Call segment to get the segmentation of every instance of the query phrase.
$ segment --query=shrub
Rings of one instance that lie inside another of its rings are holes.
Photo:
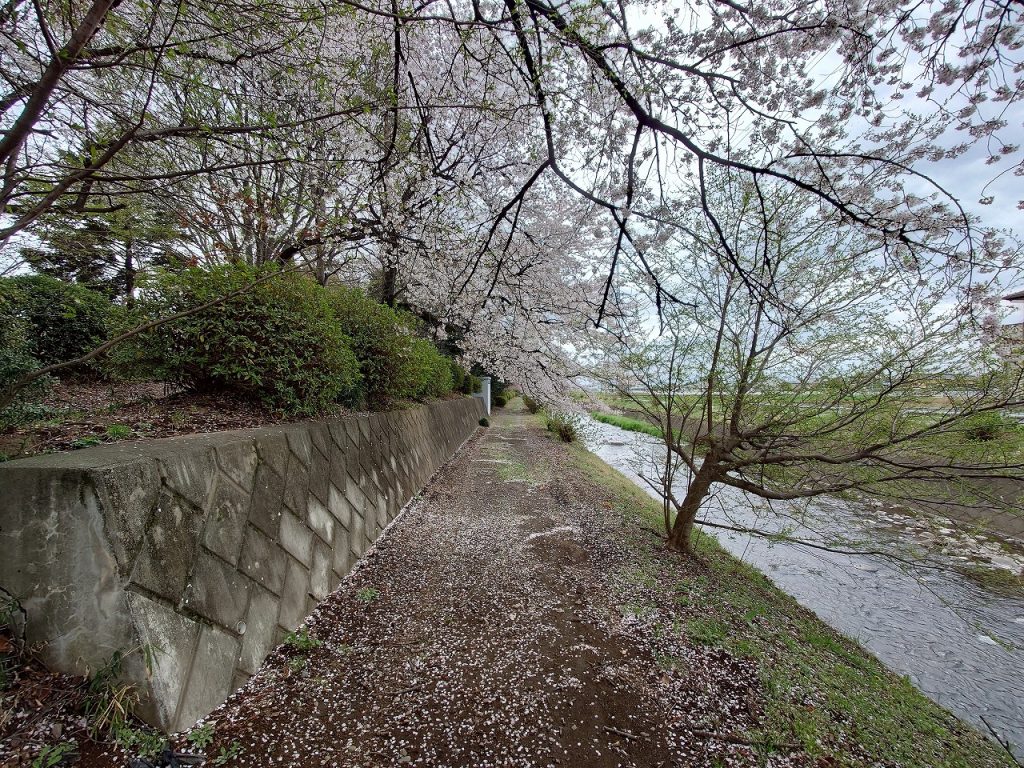
[[[451,362],[453,382],[453,391],[460,392],[464,394],[473,394],[479,390],[481,385],[480,378],[467,372],[460,364],[453,360]]]
[[[359,363],[334,318],[325,290],[310,278],[287,272],[253,286],[254,281],[266,276],[270,267],[256,268],[243,265],[222,265],[210,269],[192,268],[178,272],[162,272],[144,286],[139,303],[141,319],[160,317],[185,310],[244,288],[242,292],[206,310],[164,325],[140,337],[119,356],[121,363],[165,381],[175,381],[191,389],[201,391],[229,391],[258,398],[267,407],[293,413],[313,413],[336,401],[351,403],[359,395]]]
[[[103,343],[107,337],[107,325],[112,306],[105,296],[78,284],[68,283],[46,275],[23,275],[0,279],[0,313],[6,316],[0,323],[7,326],[8,334],[12,326],[19,325],[21,354],[30,356],[41,365],[60,363],[77,358]],[[67,372],[81,375],[81,369]]]
[[[986,412],[972,415],[964,421],[964,438],[971,442],[991,442],[1001,437],[1007,432],[1018,428],[1016,422],[1006,419],[1000,414],[996,412]]]
[[[496,407],[502,408],[506,406],[508,401],[504,391],[495,395],[492,399],[492,404]]]
[[[528,395],[524,394],[522,396],[524,404],[528,411],[532,414],[539,413],[542,407],[540,403]]]
[[[570,443],[576,440],[578,436],[576,424],[570,417],[559,414],[548,414],[546,417],[546,424],[547,430],[553,432],[564,442]]]
[[[453,390],[458,376],[464,385],[466,375],[463,369],[441,353],[432,342],[416,335],[419,322],[414,316],[397,311],[375,300],[359,289],[333,286],[329,291],[331,306],[343,332],[352,339],[352,347],[359,361],[362,378],[362,396],[370,407],[381,407],[396,399],[421,399],[441,396]]]
[[[452,378],[453,391],[463,392],[466,382],[466,378],[470,375],[456,360],[452,359],[449,361]]]
[[[413,396],[408,392],[410,376],[408,370],[411,336],[403,317],[392,308],[373,299],[359,289],[335,285],[328,290],[330,306],[342,330],[350,339],[353,351],[358,359],[362,378],[360,396],[372,408],[382,407],[392,400]]]
[[[409,342],[409,354],[406,362],[404,388],[410,397],[420,400],[430,397],[439,397],[452,391],[453,383],[451,368],[448,360],[430,340],[413,336]]]
[[[28,340],[28,325],[13,312],[7,296],[0,291],[0,391],[4,390],[25,374],[40,367],[40,363],[33,355]],[[32,416],[32,404],[43,395],[49,380],[43,377],[19,392],[16,400],[0,413],[0,429],[23,421]]]
[[[480,377],[473,375],[468,375],[465,381],[464,386],[461,391],[465,394],[473,394],[480,391],[482,384]]]
[[[480,426],[485,427],[489,427],[490,425],[489,419],[486,417],[481,417],[478,422]]]

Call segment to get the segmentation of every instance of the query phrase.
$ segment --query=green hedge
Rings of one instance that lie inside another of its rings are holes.
[[[453,391],[453,378],[449,361],[430,340],[415,336],[410,338],[409,356],[406,363],[404,386],[405,396],[420,400],[430,397],[439,397]]]
[[[5,389],[25,374],[44,366],[77,358],[104,342],[112,307],[106,297],[80,285],[66,283],[52,277],[40,275],[23,275],[10,278],[0,278],[0,389]],[[19,392],[14,402],[0,413],[0,429],[40,416],[40,402],[53,378],[41,377]],[[95,365],[85,365],[61,370],[63,376],[97,375],[99,368]]]
[[[0,279],[0,323],[5,349],[11,343],[22,357],[26,355],[41,366],[64,362],[81,356],[106,341],[112,305],[108,298],[86,287],[44,275],[22,275]],[[81,375],[82,370],[67,372]]]
[[[116,355],[121,368],[167,381],[175,381],[196,391],[229,391],[255,397],[269,408],[295,413],[313,413],[335,402],[355,403],[359,396],[361,381],[359,364],[347,338],[336,321],[325,290],[312,279],[295,273],[285,273],[263,282],[215,306],[147,333]],[[270,267],[257,268],[240,265],[224,265],[209,269],[193,268],[177,272],[161,272],[143,286],[131,323],[187,310],[243,288],[266,276]]]
[[[456,360],[451,360],[450,365],[451,369],[453,390],[465,394],[473,394],[480,390],[481,383],[480,378],[467,372]]]
[[[358,359],[361,374],[360,399],[372,408],[384,407],[392,399],[407,396],[401,393],[408,377],[409,333],[399,313],[386,305],[374,300],[359,289],[338,286],[328,289],[328,301],[341,330],[349,337],[353,351]]]
[[[12,384],[23,375],[40,367],[39,362],[32,356],[29,340],[28,324],[15,313],[6,294],[0,290],[0,389],[4,389]],[[34,385],[21,391],[15,401],[8,407],[0,411],[0,429],[19,423],[31,415],[33,401],[37,402],[45,393],[47,380],[38,380]]]
[[[465,370],[455,359],[449,359],[449,363],[452,380],[453,391],[461,392],[466,384],[466,378],[469,374]]]
[[[359,361],[362,378],[361,395],[366,404],[373,408],[385,407],[394,400],[411,399],[418,400],[445,395],[454,390],[453,362],[443,355],[432,342],[417,335],[419,321],[411,315],[393,309],[369,297],[362,290],[337,286],[328,289],[330,305],[341,328],[351,339],[353,349]]]
[[[456,390],[474,392],[480,383],[420,334],[420,320],[376,301],[358,289],[322,286],[294,271],[271,276],[275,267],[223,266],[156,272],[141,282],[134,308],[113,305],[106,297],[81,286],[38,275],[0,279],[0,386],[41,365],[72,359],[102,343],[112,333],[119,333],[145,322],[195,308],[227,294],[239,293],[213,307],[161,326],[116,347],[103,364],[105,371],[125,378],[173,381],[195,391],[228,391],[255,398],[271,409],[295,413],[314,413],[337,401],[355,407],[382,408],[394,400],[435,398]]]

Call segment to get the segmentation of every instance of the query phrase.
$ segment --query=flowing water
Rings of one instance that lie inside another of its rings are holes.
[[[750,535],[713,530],[725,549],[758,567],[777,585],[838,630],[858,640],[890,668],[909,677],[927,696],[986,733],[994,732],[1010,744],[1017,758],[1024,758],[1024,600],[994,594],[954,571],[905,566],[884,556],[836,554]],[[775,502],[771,511],[730,487],[717,494],[705,517],[712,522],[764,530],[779,530],[785,524],[788,535],[817,542],[839,539],[872,541],[872,547],[952,566],[972,562],[1018,571],[1024,564],[1024,557],[991,537],[969,534],[903,514],[897,510],[824,498],[796,507]],[[662,455],[659,440],[594,421],[587,440],[589,449],[650,492],[639,473],[653,476],[652,457]],[[686,489],[684,476],[676,492]]]

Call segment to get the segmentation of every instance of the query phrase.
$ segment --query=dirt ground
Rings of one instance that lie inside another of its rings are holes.
[[[17,425],[0,430],[0,458],[14,459],[41,453],[79,449],[105,443],[263,426],[270,424],[306,419],[311,416],[286,417],[262,407],[251,399],[227,394],[205,394],[182,391],[179,387],[158,382],[116,383],[112,382],[76,383],[57,381],[35,408],[36,413]],[[350,411],[338,405],[333,411],[319,415],[323,417],[343,415]]]

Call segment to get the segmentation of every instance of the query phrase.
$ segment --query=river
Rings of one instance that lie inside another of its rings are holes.
[[[994,731],[1010,745],[1018,758],[1024,758],[1024,600],[994,594],[956,572],[907,566],[883,556],[831,554],[796,544],[768,541],[761,537],[709,529],[732,554],[760,568],[772,581],[836,629],[857,640],[894,671],[906,675],[925,694],[983,732]],[[837,539],[871,541],[873,548],[953,566],[970,561],[1011,569],[1024,568],[1024,553],[1006,548],[992,537],[962,532],[956,526],[921,520],[887,507],[822,498],[800,507],[774,504],[774,512],[761,507],[740,492],[728,487],[718,493],[706,515],[708,521],[776,531],[784,525],[791,536],[819,542]],[[594,421],[585,429],[589,449],[653,494],[638,473],[664,450],[655,438]]]

